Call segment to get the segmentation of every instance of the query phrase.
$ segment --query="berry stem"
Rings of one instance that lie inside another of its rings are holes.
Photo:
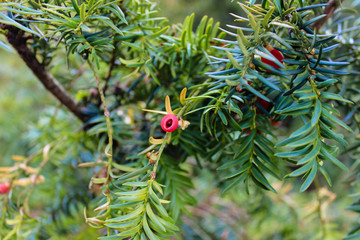
[[[169,132],[167,132],[163,140],[164,140],[160,147],[160,148],[157,155],[156,161],[153,168],[151,176],[151,178],[153,181],[156,177],[156,173],[158,165],[159,162],[164,149],[165,149],[165,147],[168,141],[171,137],[171,133]]]

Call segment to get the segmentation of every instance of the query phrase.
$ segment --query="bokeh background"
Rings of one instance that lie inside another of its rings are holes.
[[[233,12],[234,13],[238,11],[237,5],[236,1],[228,0],[157,0],[159,3],[161,14],[165,16],[169,19],[171,23],[175,23],[182,22],[186,16],[195,13],[195,21],[200,21],[202,16],[207,15],[210,17],[214,18],[215,21],[221,21],[221,26],[225,26],[225,24],[233,22],[233,17],[229,13]]]

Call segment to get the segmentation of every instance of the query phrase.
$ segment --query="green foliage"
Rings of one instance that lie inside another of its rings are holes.
[[[205,15],[196,25],[194,13],[186,18],[182,24],[169,25],[168,20],[157,12],[157,5],[147,0],[85,0],[48,1],[32,0],[0,3],[0,20],[3,35],[8,36],[12,26],[20,30],[18,37],[22,37],[34,55],[46,69],[48,76],[52,73],[69,92],[76,96],[86,120],[81,126],[57,107],[52,116],[44,118],[28,135],[31,150],[28,157],[13,157],[17,162],[10,168],[0,168],[0,178],[11,185],[11,194],[1,196],[0,236],[5,238],[44,238],[56,234],[65,238],[71,234],[70,223],[101,239],[167,239],[181,234],[180,223],[184,214],[191,214],[187,206],[195,206],[200,197],[193,194],[199,187],[192,179],[205,167],[215,179],[206,188],[219,189],[236,203],[243,189],[256,203],[263,202],[253,213],[259,220],[270,221],[264,214],[279,198],[296,217],[298,208],[287,201],[279,181],[302,176],[300,192],[309,191],[313,182],[316,189],[316,210],[321,228],[320,238],[326,238],[332,231],[324,219],[322,206],[333,201],[333,195],[320,186],[321,174],[330,186],[336,185],[335,175],[348,168],[337,155],[356,152],[359,147],[355,140],[359,130],[359,80],[352,80],[358,73],[358,21],[354,20],[351,11],[337,10],[322,30],[314,26],[328,16],[322,11],[326,5],[317,1],[251,1],[237,4],[244,16],[232,14],[236,22],[219,31],[220,24]],[[163,134],[159,127],[160,114],[174,114],[179,120],[179,129]],[[280,230],[282,238],[297,235],[285,228]],[[283,134],[272,125],[280,121],[287,131]],[[347,238],[355,238],[359,227],[355,228]],[[85,221],[79,220],[79,212],[84,209]],[[8,50],[12,48],[2,40],[0,46]],[[38,204],[43,195],[52,200]],[[286,122],[296,122],[295,129],[288,127]],[[39,217],[33,217],[32,208],[40,212]],[[68,223],[60,228],[51,222]],[[49,212],[53,221],[45,221]],[[349,210],[358,210],[355,203]],[[245,204],[247,200],[242,199],[238,203]]]
[[[345,99],[339,94],[326,92],[326,88],[337,82],[332,80],[332,75],[346,74],[348,73],[336,69],[332,66],[347,66],[348,62],[321,61],[323,49],[331,46],[331,42],[335,36],[315,34],[308,26],[326,15],[321,15],[308,21],[303,20],[310,17],[313,12],[304,10],[319,8],[323,5],[309,6],[305,8],[289,5],[284,10],[279,3],[275,2],[275,6],[250,8],[244,4],[240,3],[248,18],[237,16],[239,21],[248,22],[249,28],[229,26],[238,31],[236,33],[227,32],[237,37],[237,41],[219,40],[227,44],[224,50],[228,58],[220,61],[229,63],[226,70],[209,74],[214,78],[218,80],[217,85],[227,87],[228,92],[223,95],[236,94],[233,90],[237,84],[247,90],[240,94],[240,98],[247,100],[246,105],[251,104],[255,96],[273,104],[274,109],[263,109],[269,117],[274,117],[282,119],[289,116],[302,118],[305,124],[283,141],[279,142],[275,147],[289,149],[285,152],[279,152],[274,155],[288,160],[302,166],[287,176],[294,177],[303,175],[307,177],[300,190],[305,191],[315,179],[319,170],[331,185],[330,177],[323,167],[323,160],[327,160],[346,170],[346,166],[332,156],[337,150],[336,146],[330,144],[324,139],[330,139],[346,146],[346,143],[341,136],[333,132],[337,125],[352,131],[347,125],[333,115],[341,113],[327,102],[333,100],[352,104],[352,102]],[[259,161],[251,164],[247,161],[243,162],[241,156],[248,154],[253,155],[256,151],[251,143],[255,136],[264,131],[256,131],[257,125],[262,126],[266,124],[250,115],[241,129],[249,127],[253,132],[248,137],[239,139],[240,145],[236,149],[240,149],[234,158],[240,157],[239,163],[240,165],[235,175],[243,173],[253,166],[255,170],[264,165]],[[268,164],[272,164],[271,159],[273,153],[271,141],[263,141],[257,146],[268,149],[269,156],[262,157]],[[284,54],[287,68],[266,48],[270,44]],[[268,189],[272,189],[264,176],[252,178]],[[266,64],[261,59],[266,59],[278,65],[279,69]],[[237,183],[249,181],[243,175],[238,176]],[[247,36],[243,35],[244,30],[253,32]],[[266,78],[268,71],[273,77]],[[266,172],[276,176],[270,169]],[[248,119],[256,119],[252,124]],[[288,20],[282,20],[285,15]],[[223,124],[228,121],[222,119]]]

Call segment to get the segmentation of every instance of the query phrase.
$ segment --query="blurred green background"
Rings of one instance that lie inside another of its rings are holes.
[[[210,17],[214,18],[215,21],[220,21],[222,27],[225,27],[226,24],[233,22],[234,18],[228,13],[236,13],[241,8],[238,8],[237,1],[227,0],[158,0],[160,8],[160,14],[164,16],[168,17],[171,23],[176,23],[183,22],[184,18],[188,15],[195,13],[195,23],[201,20],[202,16],[207,15]]]
[[[11,161],[11,155],[26,155],[28,151],[28,143],[23,139],[32,124],[38,121],[45,108],[50,104],[55,103],[53,97],[48,94],[40,83],[15,52],[10,52],[0,49],[0,121],[0,161],[2,166]]]

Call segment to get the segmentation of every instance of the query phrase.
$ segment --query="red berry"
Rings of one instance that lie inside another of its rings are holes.
[[[258,97],[257,96],[257,101],[265,110],[269,111],[271,106],[271,103],[264,100]],[[257,113],[259,114],[263,114],[263,111],[261,109],[257,109]]]
[[[271,122],[273,126],[279,126],[281,122],[279,121],[273,121]]]
[[[257,97],[257,101],[264,109],[268,110],[271,105],[271,103],[262,99],[259,97]]]
[[[269,46],[266,47],[272,55],[282,63],[283,63],[284,57],[282,53],[276,49],[275,49],[271,46],[267,45]],[[281,67],[277,65],[277,64],[272,61],[265,58],[261,57],[261,61],[266,64],[276,68],[280,68]]]
[[[172,132],[176,130],[178,126],[178,120],[176,116],[177,115],[172,114],[168,114],[162,118],[161,123],[161,128],[166,132]]]
[[[0,194],[7,194],[10,190],[10,185],[7,183],[1,183],[0,186]]]

